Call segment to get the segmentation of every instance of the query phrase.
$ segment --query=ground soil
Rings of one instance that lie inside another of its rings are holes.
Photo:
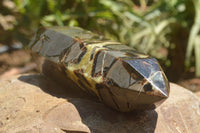
[[[15,50],[13,51],[5,52],[0,54],[0,79],[14,75],[22,73],[38,73],[39,71],[39,66],[35,64],[37,59],[33,58],[30,52],[25,50]],[[39,61],[39,58],[38,59]]]

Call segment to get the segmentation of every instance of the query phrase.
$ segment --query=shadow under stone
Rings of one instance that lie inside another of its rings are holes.
[[[53,96],[60,98],[65,98],[74,105],[79,113],[83,123],[88,126],[91,132],[96,133],[108,132],[113,133],[117,132],[122,133],[120,132],[131,133],[154,133],[156,126],[158,115],[155,110],[151,110],[142,112],[138,112],[122,113],[114,110],[110,108],[99,102],[97,98],[90,95],[82,91],[74,82],[67,78],[62,69],[60,69],[53,63],[49,61],[45,61],[43,65],[43,72],[46,76],[40,75],[24,75],[18,78],[18,79],[22,81],[39,87],[45,92]]]

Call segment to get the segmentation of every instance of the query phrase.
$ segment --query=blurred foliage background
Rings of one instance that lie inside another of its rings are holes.
[[[159,59],[170,81],[176,81],[186,73],[189,72],[195,72],[196,76],[200,78],[200,36],[199,32],[200,28],[200,0],[152,0],[12,0],[2,0],[0,3],[0,43],[6,45],[10,45],[15,42],[18,41],[23,43],[25,47],[36,30],[39,26],[53,26],[57,25],[62,26],[78,26],[106,36],[108,38],[120,41],[127,45],[133,47],[139,51],[149,54]]]

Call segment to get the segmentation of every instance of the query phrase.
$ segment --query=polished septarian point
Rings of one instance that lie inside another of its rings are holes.
[[[164,97],[168,97],[169,93],[169,86],[168,81],[160,66],[158,62],[155,58],[146,58],[148,59],[143,59],[125,60],[126,64],[127,63],[140,74],[141,74],[142,77],[147,80],[143,83],[144,85],[143,90],[140,90],[152,95]]]
[[[48,28],[43,28],[39,29],[34,38],[30,44],[31,49],[56,64],[58,68],[65,72],[66,78],[69,78],[85,91],[93,95],[98,97],[100,101],[113,108],[119,111],[126,112],[137,110],[153,109],[164,101],[169,95],[169,90],[170,90],[168,81],[157,60],[145,54],[140,53],[129,47],[118,42],[108,40],[90,32],[80,28],[64,27],[52,27]]]

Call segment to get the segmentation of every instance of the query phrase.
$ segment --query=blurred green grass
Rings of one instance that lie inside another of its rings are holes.
[[[129,0],[33,0],[14,0],[12,3],[16,6],[11,10],[1,3],[0,6],[4,10],[0,14],[4,16],[9,15],[15,16],[11,27],[7,29],[3,28],[4,32],[5,33],[1,34],[0,40],[6,40],[6,32],[8,33],[12,32],[13,40],[18,40],[22,42],[26,45],[29,41],[31,37],[39,26],[56,26],[54,25],[63,26],[78,26],[106,36],[108,38],[120,41],[142,52],[147,53],[159,59],[168,73],[169,77],[173,80],[174,74],[181,76],[181,74],[187,71],[192,67],[195,67],[195,72],[197,77],[200,77],[200,36],[199,32],[200,28],[200,0],[170,0],[172,1],[164,0],[161,1],[157,0],[139,0],[135,1]],[[2,0],[6,2],[10,0]],[[0,22],[1,27],[3,27]]]

